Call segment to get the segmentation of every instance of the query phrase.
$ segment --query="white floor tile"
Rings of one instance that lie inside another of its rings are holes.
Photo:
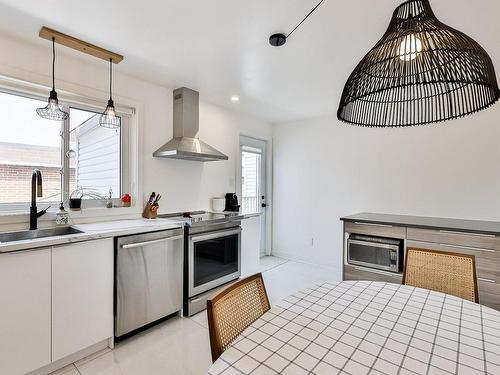
[[[65,366],[65,367],[50,374],[51,375],[79,375],[79,372],[78,372],[76,367],[72,364],[71,365]]]
[[[167,374],[184,375],[204,375],[212,364],[211,359],[206,310],[188,318],[176,317],[117,345],[113,350],[105,350],[76,363],[76,367],[81,375],[163,375]],[[275,304],[282,299],[298,291],[323,281],[336,281],[333,275],[337,273],[327,268],[285,260],[271,256],[261,258],[261,267],[271,303]],[[78,375],[69,368],[67,373],[61,373],[56,375]]]
[[[190,317],[193,321],[202,326],[208,329],[208,319],[206,310],[201,312],[196,314]]]
[[[146,375],[173,374],[199,375],[205,373],[211,364],[208,330],[188,318],[177,317],[135,337],[129,339],[117,345],[115,349],[77,367],[82,375],[131,375],[142,374]]]
[[[260,258],[260,272],[265,272],[282,264],[287,262],[289,261],[285,259],[272,256],[264,256]]]

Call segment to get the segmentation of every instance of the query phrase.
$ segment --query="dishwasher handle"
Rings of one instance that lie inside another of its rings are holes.
[[[182,235],[177,235],[179,236],[175,236],[148,241],[130,244],[121,245],[121,248],[126,249],[136,248],[154,244],[168,241],[172,241],[182,239],[185,237]]]

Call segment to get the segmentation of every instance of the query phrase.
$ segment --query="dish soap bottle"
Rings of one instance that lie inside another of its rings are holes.
[[[68,225],[69,221],[69,215],[67,211],[66,211],[64,207],[63,202],[61,202],[59,209],[59,210],[56,214],[56,225],[60,226],[64,225]]]
[[[113,206],[112,198],[112,194],[113,192],[111,188],[109,191],[109,198],[107,200],[106,204],[106,208],[112,208]]]

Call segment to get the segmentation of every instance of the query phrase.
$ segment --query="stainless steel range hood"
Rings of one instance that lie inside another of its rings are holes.
[[[173,95],[174,100],[173,109],[173,136],[175,137],[152,154],[155,157],[190,160],[195,161],[208,161],[229,160],[227,156],[204,142],[198,139],[199,123],[199,92],[183,87],[174,90]]]

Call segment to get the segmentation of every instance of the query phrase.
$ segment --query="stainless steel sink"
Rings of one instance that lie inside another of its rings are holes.
[[[78,234],[83,232],[73,227],[58,227],[54,228],[34,230],[29,230],[14,232],[10,232],[0,233],[0,243],[12,242],[19,241],[51,237]]]

